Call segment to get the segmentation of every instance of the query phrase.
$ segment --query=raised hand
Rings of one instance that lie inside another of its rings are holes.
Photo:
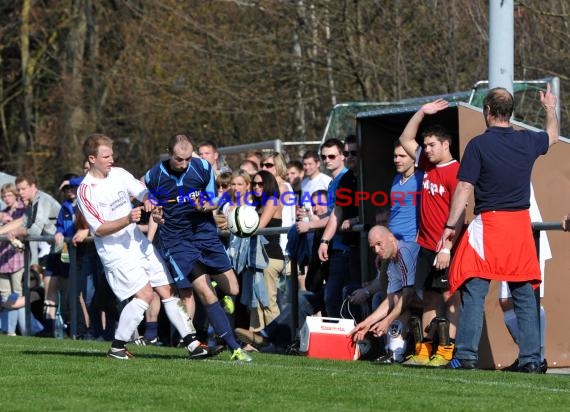
[[[438,112],[447,108],[448,107],[448,103],[446,100],[442,99],[438,99],[434,101],[423,105],[422,108],[423,113],[429,115],[434,114]]]
[[[546,88],[546,92],[540,91],[539,92],[540,100],[542,105],[544,109],[553,109],[556,107],[557,99],[555,95],[551,92],[551,88],[550,83],[547,83]]]

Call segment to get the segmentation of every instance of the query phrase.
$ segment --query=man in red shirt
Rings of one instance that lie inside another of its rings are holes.
[[[432,366],[444,366],[452,359],[454,348],[454,341],[458,318],[459,299],[449,293],[447,274],[451,256],[450,252],[451,240],[438,249],[438,243],[445,229],[445,225],[449,214],[451,201],[457,184],[457,173],[459,165],[450,152],[452,137],[443,127],[435,125],[425,128],[422,133],[423,147],[415,141],[421,123],[426,115],[431,115],[447,108],[448,104],[445,100],[439,99],[421,107],[410,119],[400,137],[400,141],[405,151],[413,158],[420,169],[424,170],[420,208],[420,217],[418,237],[417,241],[420,246],[416,271],[416,291],[423,300],[424,310],[422,319],[424,325],[430,325],[429,332],[424,331],[422,342],[416,342],[415,353],[404,363]],[[438,346],[434,352],[431,337],[434,330],[433,326],[437,326],[438,336]],[[458,219],[458,230],[464,220]]]

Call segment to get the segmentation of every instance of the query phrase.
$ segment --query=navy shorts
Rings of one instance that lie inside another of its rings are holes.
[[[192,281],[197,277],[193,270],[196,264],[201,263],[205,269],[207,274],[212,275],[218,275],[232,269],[232,265],[224,247],[219,238],[217,237],[213,239],[194,241],[186,239],[180,239],[170,246],[161,243],[162,253],[166,262],[169,266],[170,272],[174,280],[179,286],[184,284],[183,280],[187,278]]]

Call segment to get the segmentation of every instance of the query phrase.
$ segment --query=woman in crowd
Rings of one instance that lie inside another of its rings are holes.
[[[279,315],[280,311],[277,302],[277,289],[279,276],[284,274],[285,265],[283,252],[279,243],[279,234],[271,235],[259,236],[258,242],[262,244],[268,257],[267,267],[263,270],[263,282],[265,289],[265,299],[258,299],[257,307],[251,307],[250,314],[250,330],[261,330]],[[260,216],[259,229],[282,226],[282,217],[283,205],[280,199],[280,191],[276,178],[266,170],[262,170],[255,175],[252,180],[253,203]],[[266,239],[267,243],[262,239]]]
[[[24,269],[24,259],[23,252],[8,242],[0,242],[0,296],[3,308],[0,308],[2,312],[2,331],[10,335],[15,335],[18,321],[18,309],[13,307],[13,302],[23,295],[22,280]],[[18,192],[14,183],[6,183],[0,190],[1,199],[7,207],[0,213],[0,218],[2,225],[9,223],[23,216],[25,208],[23,204],[19,199]]]

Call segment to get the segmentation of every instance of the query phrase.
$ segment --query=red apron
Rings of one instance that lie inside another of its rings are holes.
[[[483,212],[472,221],[462,237],[454,254],[449,273],[450,290],[452,294],[469,278],[476,277],[493,280],[511,281],[515,282],[530,281],[534,287],[540,286],[541,278],[540,269],[528,210],[520,211],[497,211]]]

